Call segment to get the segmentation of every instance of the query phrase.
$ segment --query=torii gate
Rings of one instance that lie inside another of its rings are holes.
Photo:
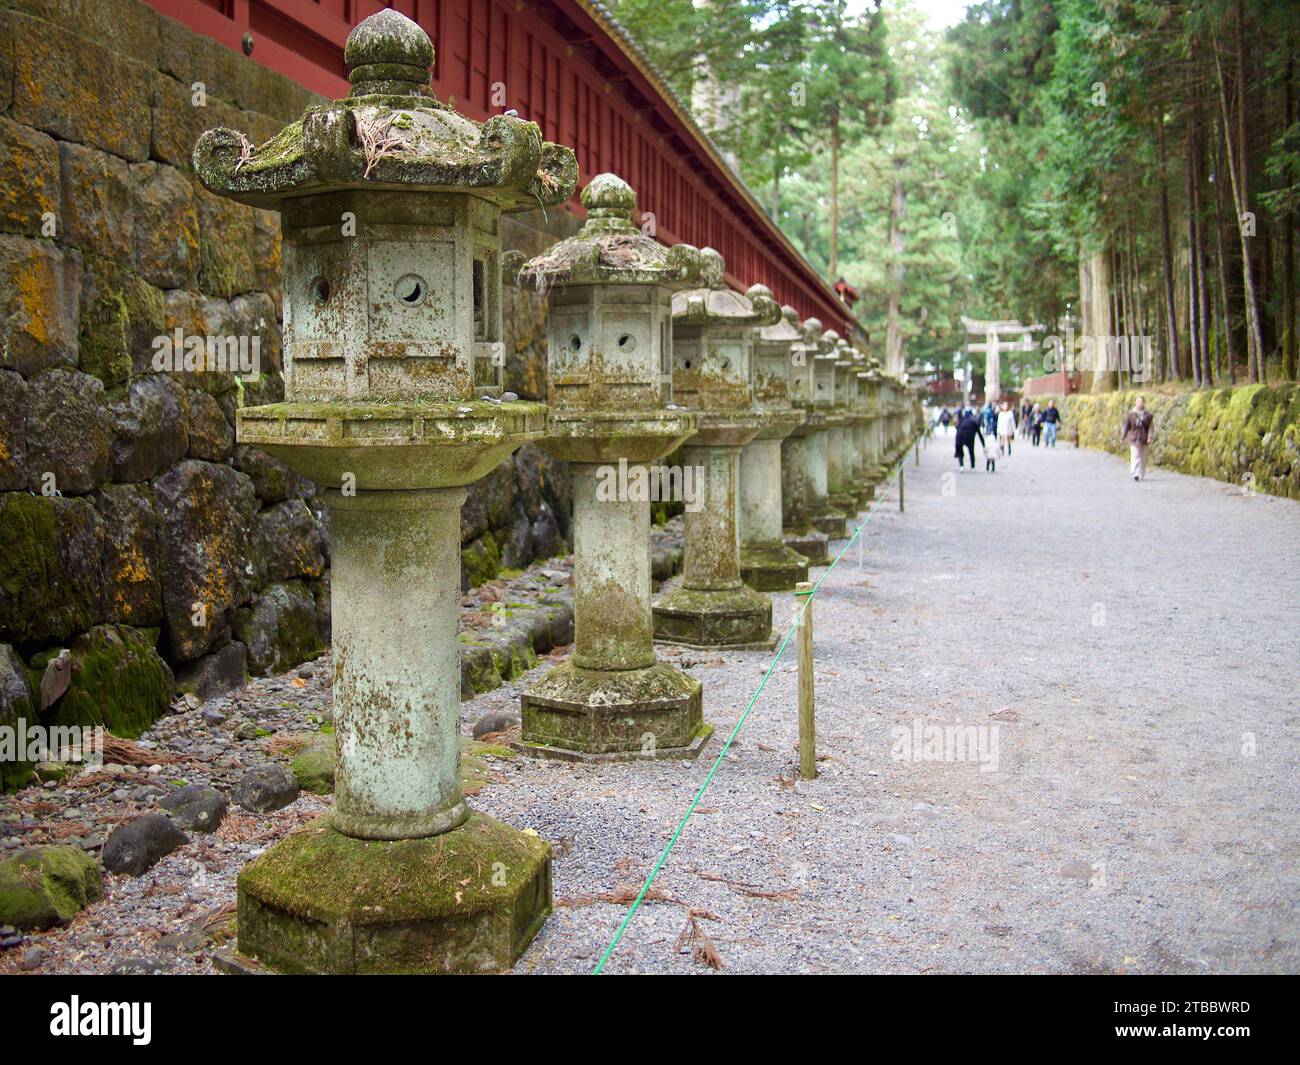
[[[986,402],[996,402],[1000,397],[1000,357],[1003,352],[1032,351],[1037,347],[1031,336],[1032,331],[1043,329],[1041,325],[1024,325],[1017,320],[981,321],[962,316],[962,323],[968,333],[985,336],[984,342],[967,342],[967,352],[986,352],[985,389]],[[999,338],[1003,335],[1021,335],[1021,341],[1002,343]]]

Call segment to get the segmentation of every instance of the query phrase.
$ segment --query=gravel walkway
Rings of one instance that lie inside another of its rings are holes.
[[[1300,854],[1296,713],[1300,696],[1300,504],[1158,470],[1136,485],[1121,461],[1100,453],[1021,446],[995,473],[955,473],[950,443],[937,438],[907,470],[907,514],[897,513],[895,489],[815,598],[820,778],[797,782],[796,678],[790,646],[606,970],[613,972],[788,972],[1297,972],[1297,859]],[[474,806],[555,842],[555,913],[515,972],[590,973],[762,677],[770,654],[663,651],[705,683],[705,714],[719,731],[699,761],[584,766],[487,756]],[[272,815],[233,810],[213,837],[197,837],[141,877],[106,876],[106,896],[61,930],[31,935],[21,949],[0,951],[0,972],[14,972],[37,946],[39,972],[211,972],[210,941],[233,907],[235,874],[254,854],[329,806],[330,798],[306,795]],[[172,776],[224,786],[245,769],[314,734],[330,710],[325,660],[208,705],[228,719],[211,726],[196,709],[165,718],[145,738],[172,761],[95,783],[27,790],[0,802],[0,848],[56,840],[97,848],[113,824],[152,809]],[[548,656],[529,674],[461,705],[465,731],[494,710],[517,714],[519,694],[560,656]],[[793,616],[793,595],[774,596],[781,631]],[[944,751],[942,728],[962,737],[978,743]],[[924,740],[912,753],[900,737]]]
[[[608,965],[607,972],[708,971],[679,940],[690,906],[728,972],[1294,972],[1300,969],[1296,861],[1300,853],[1296,714],[1300,696],[1300,504],[1158,469],[1135,485],[1122,461],[1098,452],[1018,446],[996,473],[955,473],[950,443],[937,438],[907,470],[907,514],[882,505],[869,524],[859,569],[856,545],[820,588],[815,618],[820,778],[795,784],[796,687],[791,646],[655,883],[676,901],[644,904]],[[504,769],[509,783],[480,794],[479,807],[561,843],[554,872],[557,912],[518,967],[519,972],[587,972],[593,968],[627,909],[588,898],[639,886],[720,748],[716,739],[699,763],[590,768],[519,762]],[[725,736],[761,678],[765,655],[690,653],[705,687],[706,715]],[[997,771],[981,771],[979,761],[895,760],[895,726],[909,733],[925,725],[997,727]],[[504,689],[478,699],[470,713],[510,701]],[[788,623],[793,596],[780,595],[777,616]]]

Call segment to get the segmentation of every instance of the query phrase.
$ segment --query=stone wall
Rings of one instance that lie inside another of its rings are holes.
[[[235,407],[281,398],[279,217],[215,198],[200,188],[188,169],[191,147],[202,129],[224,124],[265,136],[313,101],[303,89],[132,0],[0,0],[0,716],[54,724],[103,724],[121,734],[137,734],[168,706],[176,685],[201,692],[242,683],[247,672],[283,669],[321,651],[328,627],[327,542],[315,489],[266,456],[234,445]],[[153,372],[154,338],[180,329],[189,335],[257,338],[261,376],[243,383],[230,374]]]
[[[190,173],[190,151],[201,130],[223,124],[263,141],[316,99],[298,85],[133,0],[0,0],[0,722],[102,723],[123,734],[136,734],[166,708],[176,684],[201,696],[242,683],[247,674],[283,670],[319,653],[329,640],[328,537],[317,489],[265,454],[234,444],[235,409],[282,398],[279,216],[210,196]],[[569,497],[566,471],[530,446],[471,488],[462,521],[466,585],[567,549]],[[257,337],[262,373],[249,382],[227,374],[153,372],[154,338],[179,328],[189,335]],[[529,397],[544,391],[544,308],[535,296],[507,295],[508,387]],[[566,212],[509,222],[507,239],[531,252],[572,227]],[[0,762],[0,789],[26,768]]]
[[[1186,473],[1242,485],[1250,482],[1258,490],[1300,500],[1300,384],[1250,385],[1227,389],[1170,392],[1142,391],[1153,414],[1156,434],[1150,457],[1155,463]],[[1127,456],[1127,448],[1119,434],[1125,413],[1132,407],[1137,391],[1076,395],[1057,401],[1063,410],[1065,439],[1073,439],[1077,430],[1079,445]]]

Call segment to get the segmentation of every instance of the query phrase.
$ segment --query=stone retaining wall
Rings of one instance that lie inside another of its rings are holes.
[[[285,78],[133,0],[0,0],[0,726],[18,719],[102,724],[135,734],[169,705],[175,684],[203,695],[243,683],[247,674],[283,670],[318,654],[329,640],[328,537],[317,489],[262,452],[234,444],[235,408],[282,399],[279,216],[208,195],[190,173],[189,154],[201,130],[223,124],[263,141],[317,98]],[[569,497],[566,471],[530,446],[471,489],[462,520],[466,586],[567,549]],[[154,338],[179,328],[189,335],[258,338],[262,373],[250,382],[222,373],[153,372]],[[544,391],[544,304],[508,294],[508,386],[530,396]],[[535,214],[506,235],[532,252],[572,224],[567,213]],[[14,764],[0,762],[0,788],[13,784]]]
[[[1277,385],[1247,385],[1234,388],[1173,392],[1142,391],[1155,420],[1155,439],[1150,458],[1157,464],[1183,472],[1243,485],[1250,483],[1257,490],[1300,500],[1300,385],[1289,383]],[[1073,439],[1077,429],[1079,445],[1127,456],[1127,447],[1119,436],[1123,419],[1138,391],[1075,395],[1058,401],[1064,416],[1064,439]]]

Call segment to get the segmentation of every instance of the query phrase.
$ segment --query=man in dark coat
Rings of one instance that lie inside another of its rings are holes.
[[[983,450],[985,442],[980,425],[980,416],[973,410],[967,409],[963,414],[958,424],[956,439],[956,450],[955,454],[959,461],[959,468],[963,466],[963,448],[968,452],[970,460],[970,469],[975,470],[975,459],[974,442],[977,437]]]

